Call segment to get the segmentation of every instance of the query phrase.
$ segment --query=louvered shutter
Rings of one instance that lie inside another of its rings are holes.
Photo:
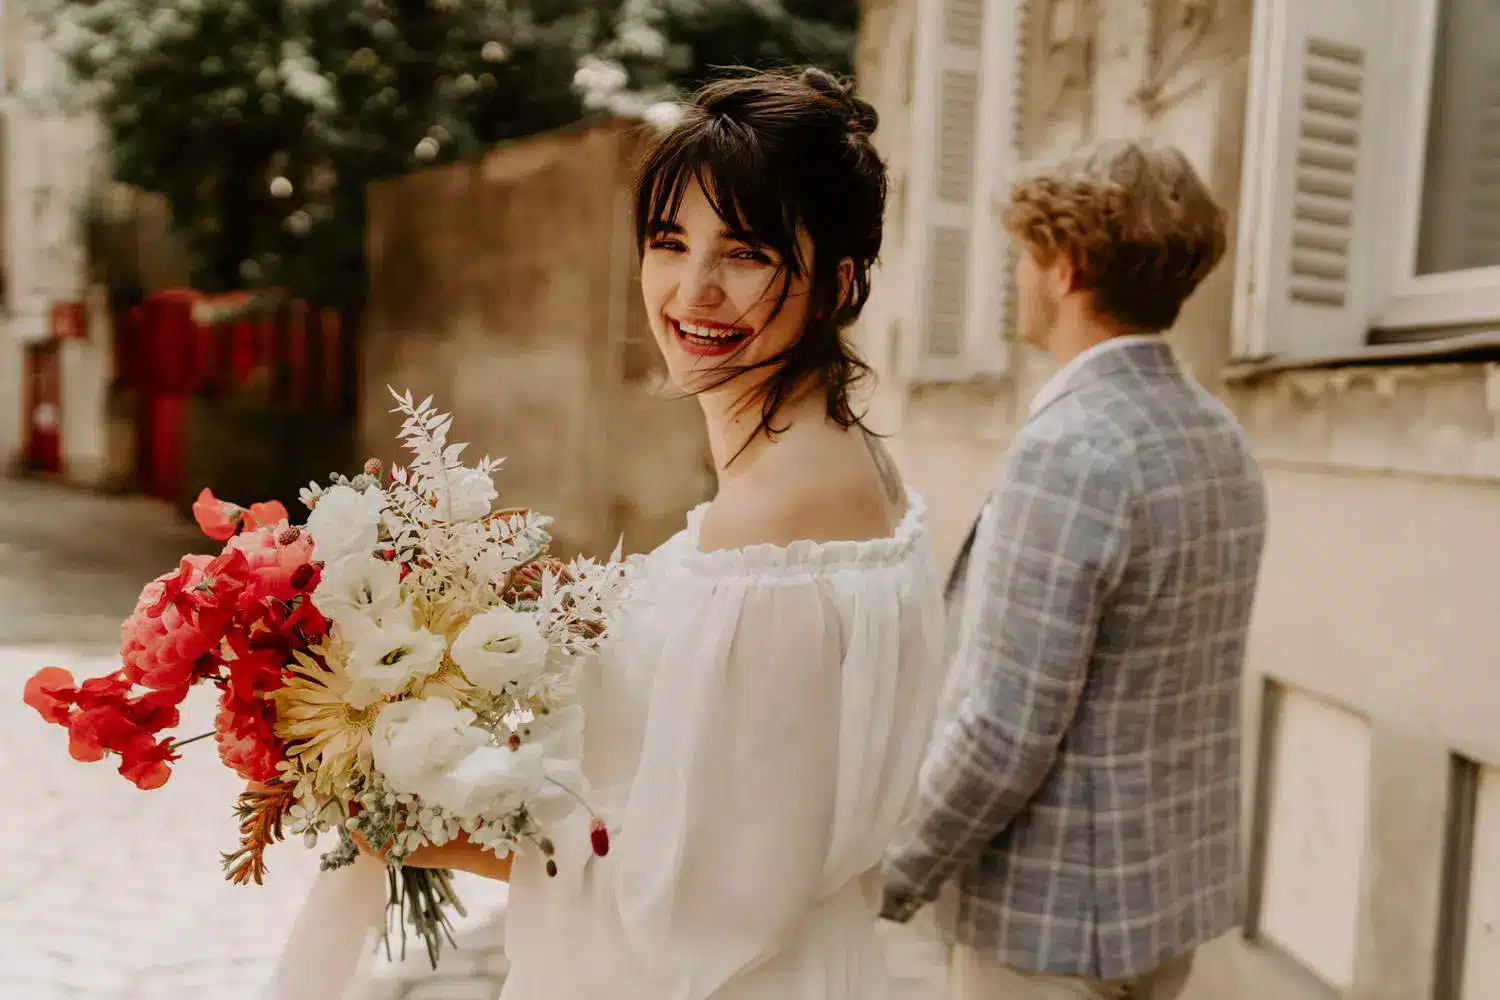
[[[1382,231],[1382,212],[1394,212],[1394,206],[1382,205],[1376,171],[1382,169],[1392,92],[1390,45],[1395,41],[1388,23],[1406,0],[1258,0],[1256,7],[1236,281],[1235,350],[1240,358],[1321,356],[1357,348],[1366,342],[1371,316],[1374,242]]]
[[[976,157],[985,0],[933,0],[917,4],[916,51],[913,94],[912,153],[908,207],[912,273],[916,282],[915,351],[908,354],[920,379],[963,378],[970,302],[969,279],[974,238]]]
[[[1007,248],[993,218],[992,203],[1009,183],[1014,171],[1019,68],[1015,57],[1020,48],[1019,24],[1028,0],[933,0],[918,4],[910,188],[907,231],[912,237],[911,273],[915,284],[915,350],[907,353],[914,376],[927,380],[952,380],[1003,370],[1008,356],[1003,328],[1008,311]]]
[[[977,157],[978,184],[970,288],[970,317],[966,347],[969,371],[978,375],[997,375],[1008,368],[1014,333],[1015,260],[1010,240],[1000,224],[998,208],[1004,203],[1020,168],[1020,129],[1024,79],[1027,63],[1028,20],[1034,0],[989,0],[986,10],[984,59],[981,72],[980,129]]]

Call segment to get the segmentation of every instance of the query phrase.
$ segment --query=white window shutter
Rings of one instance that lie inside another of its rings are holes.
[[[1031,0],[991,0],[987,3],[979,112],[980,130],[977,153],[977,201],[974,214],[974,247],[971,266],[967,361],[971,375],[996,375],[1008,370],[1014,323],[1015,265],[1010,239],[1000,224],[999,213],[1020,170],[1020,128]]]
[[[1366,343],[1373,305],[1372,258],[1383,226],[1378,170],[1391,168],[1383,156],[1393,87],[1390,21],[1404,0],[1257,0],[1239,226],[1234,327],[1236,355],[1242,358],[1306,358],[1352,350]]]
[[[983,52],[984,0],[931,0],[916,5],[917,14],[912,123],[912,149],[907,207],[914,314],[909,320],[915,349],[903,352],[911,364],[909,373],[921,379],[956,379],[965,377],[970,307],[969,283],[974,247],[978,122]]]

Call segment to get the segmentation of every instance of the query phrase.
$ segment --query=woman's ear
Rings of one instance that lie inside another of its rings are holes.
[[[838,270],[839,286],[838,310],[842,310],[850,301],[853,293],[854,275],[854,263],[852,259],[846,257],[840,261]]]

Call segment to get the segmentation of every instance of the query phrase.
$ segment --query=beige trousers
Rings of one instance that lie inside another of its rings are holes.
[[[1156,970],[1126,981],[1107,981],[1088,978],[1037,974],[1006,967],[962,945],[955,945],[949,958],[949,1000],[1177,1000],[1184,990],[1192,964],[1192,954],[1172,960]]]

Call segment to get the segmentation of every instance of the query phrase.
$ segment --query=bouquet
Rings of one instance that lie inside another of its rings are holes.
[[[325,870],[352,863],[359,851],[357,836],[389,864],[388,924],[417,931],[435,967],[443,940],[453,941],[448,911],[463,912],[447,871],[402,866],[411,851],[462,836],[503,858],[524,841],[538,845],[556,875],[551,827],[588,804],[581,768],[583,713],[574,696],[576,670],[596,651],[625,587],[619,559],[558,561],[549,554],[548,518],[527,509],[494,509],[496,460],[462,465],[463,445],[446,443],[452,417],[393,390],[411,465],[389,471],[373,458],[359,475],[305,488],[306,524],[294,525],[278,502],[240,508],[202,491],[193,512],[207,536],[226,543],[218,556],[194,555],[146,586],[122,630],[120,670],[78,683],[67,669],[45,666],[26,685],[25,700],[49,721],[67,727],[71,755],[80,762],[116,758],[120,774],[144,790],[164,785],[185,745],[213,737],[223,763],[251,784],[237,803],[241,843],[223,858],[228,879],[239,884],[264,880],[268,846],[300,833],[311,847],[327,831],[338,841],[321,859]],[[170,736],[189,690],[203,683],[219,689],[214,731],[182,739]],[[606,854],[609,833],[590,811],[592,851]]]

